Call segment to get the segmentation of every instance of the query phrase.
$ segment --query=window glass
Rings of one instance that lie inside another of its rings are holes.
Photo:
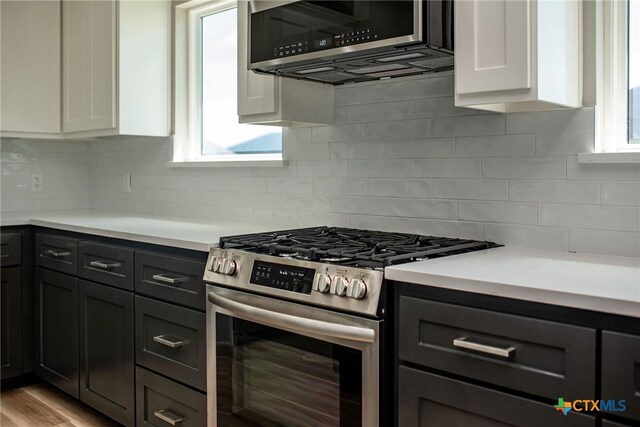
[[[282,129],[278,127],[239,124],[237,113],[237,9],[234,8],[203,17],[201,21],[202,29],[202,66],[201,155],[206,156],[253,154],[251,155],[282,153]]]
[[[629,70],[628,74],[629,82],[629,143],[640,144],[640,0],[629,0],[629,41],[628,45],[629,51]]]

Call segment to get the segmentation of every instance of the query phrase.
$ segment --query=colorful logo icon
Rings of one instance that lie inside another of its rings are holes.
[[[558,398],[558,404],[553,407],[557,410],[561,412],[566,416],[571,409],[572,409],[572,405],[571,402],[565,402],[563,398]]]
[[[562,397],[558,399],[557,405],[554,405],[554,409],[564,414],[566,416],[572,409],[576,412],[626,412],[627,404],[625,400],[583,400],[565,401]]]

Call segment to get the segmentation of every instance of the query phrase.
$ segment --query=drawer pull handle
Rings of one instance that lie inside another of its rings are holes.
[[[172,410],[164,409],[159,411],[155,411],[154,414],[156,417],[167,423],[171,425],[176,426],[182,423],[186,418],[183,416],[171,411]]]
[[[453,346],[455,347],[467,349],[496,356],[502,357],[507,359],[511,359],[515,352],[516,348],[514,347],[503,348],[486,345],[473,342],[469,341],[467,337],[461,337],[453,340]]]
[[[102,269],[111,269],[116,268],[121,266],[121,263],[116,262],[112,261],[91,261],[89,264],[94,267]]]
[[[190,341],[173,335],[165,334],[163,335],[153,336],[153,341],[164,345],[171,348],[178,348],[186,345],[190,343]]]
[[[176,284],[184,282],[188,280],[188,278],[179,276],[171,277],[164,274],[154,274],[151,278],[157,281],[172,284]]]
[[[69,251],[61,251],[51,250],[47,250],[43,253],[46,255],[47,255],[51,256],[55,258],[59,258],[71,255],[71,252]]]

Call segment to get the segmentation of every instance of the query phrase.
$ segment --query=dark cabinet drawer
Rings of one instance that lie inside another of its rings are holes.
[[[136,367],[136,395],[137,407],[136,416],[137,426],[156,426],[161,427],[175,425],[183,427],[206,427],[207,423],[206,402],[206,396],[193,390],[141,368]]]
[[[401,366],[399,369],[398,426],[428,427],[472,426],[477,427],[513,426],[526,427],[552,426],[595,427],[597,421],[594,417],[570,411],[566,416],[554,409],[552,404],[545,404],[444,377]]]
[[[205,314],[191,310],[137,296],[135,301],[136,307],[135,319],[136,339],[136,363],[175,379],[198,389],[206,390],[206,351]]]
[[[133,271],[134,259],[133,250],[119,247],[80,241],[78,245],[79,270],[78,275],[83,278],[128,290],[133,290]]]
[[[563,396],[595,396],[595,364],[596,330],[528,318],[424,300],[404,296],[400,298],[399,315],[399,359],[494,384],[554,399]]]
[[[640,336],[635,336],[603,330],[602,337],[602,400],[625,400],[627,411],[614,413],[616,415],[640,422]]]
[[[205,263],[186,259],[144,252],[136,252],[136,273],[135,290],[140,293],[171,302],[203,310],[205,309],[205,286],[202,280],[205,268]]]
[[[21,263],[21,235],[18,233],[2,233],[0,236],[0,264],[2,267],[18,265]]]
[[[37,265],[72,275],[77,275],[77,240],[51,235],[38,233],[35,240],[36,252],[36,261]]]

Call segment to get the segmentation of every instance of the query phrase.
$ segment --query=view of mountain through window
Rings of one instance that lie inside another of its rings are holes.
[[[237,111],[237,9],[234,8],[203,17],[201,22],[202,26],[202,135],[202,155],[207,156],[276,154],[282,152],[282,131],[280,127],[238,124]]]

